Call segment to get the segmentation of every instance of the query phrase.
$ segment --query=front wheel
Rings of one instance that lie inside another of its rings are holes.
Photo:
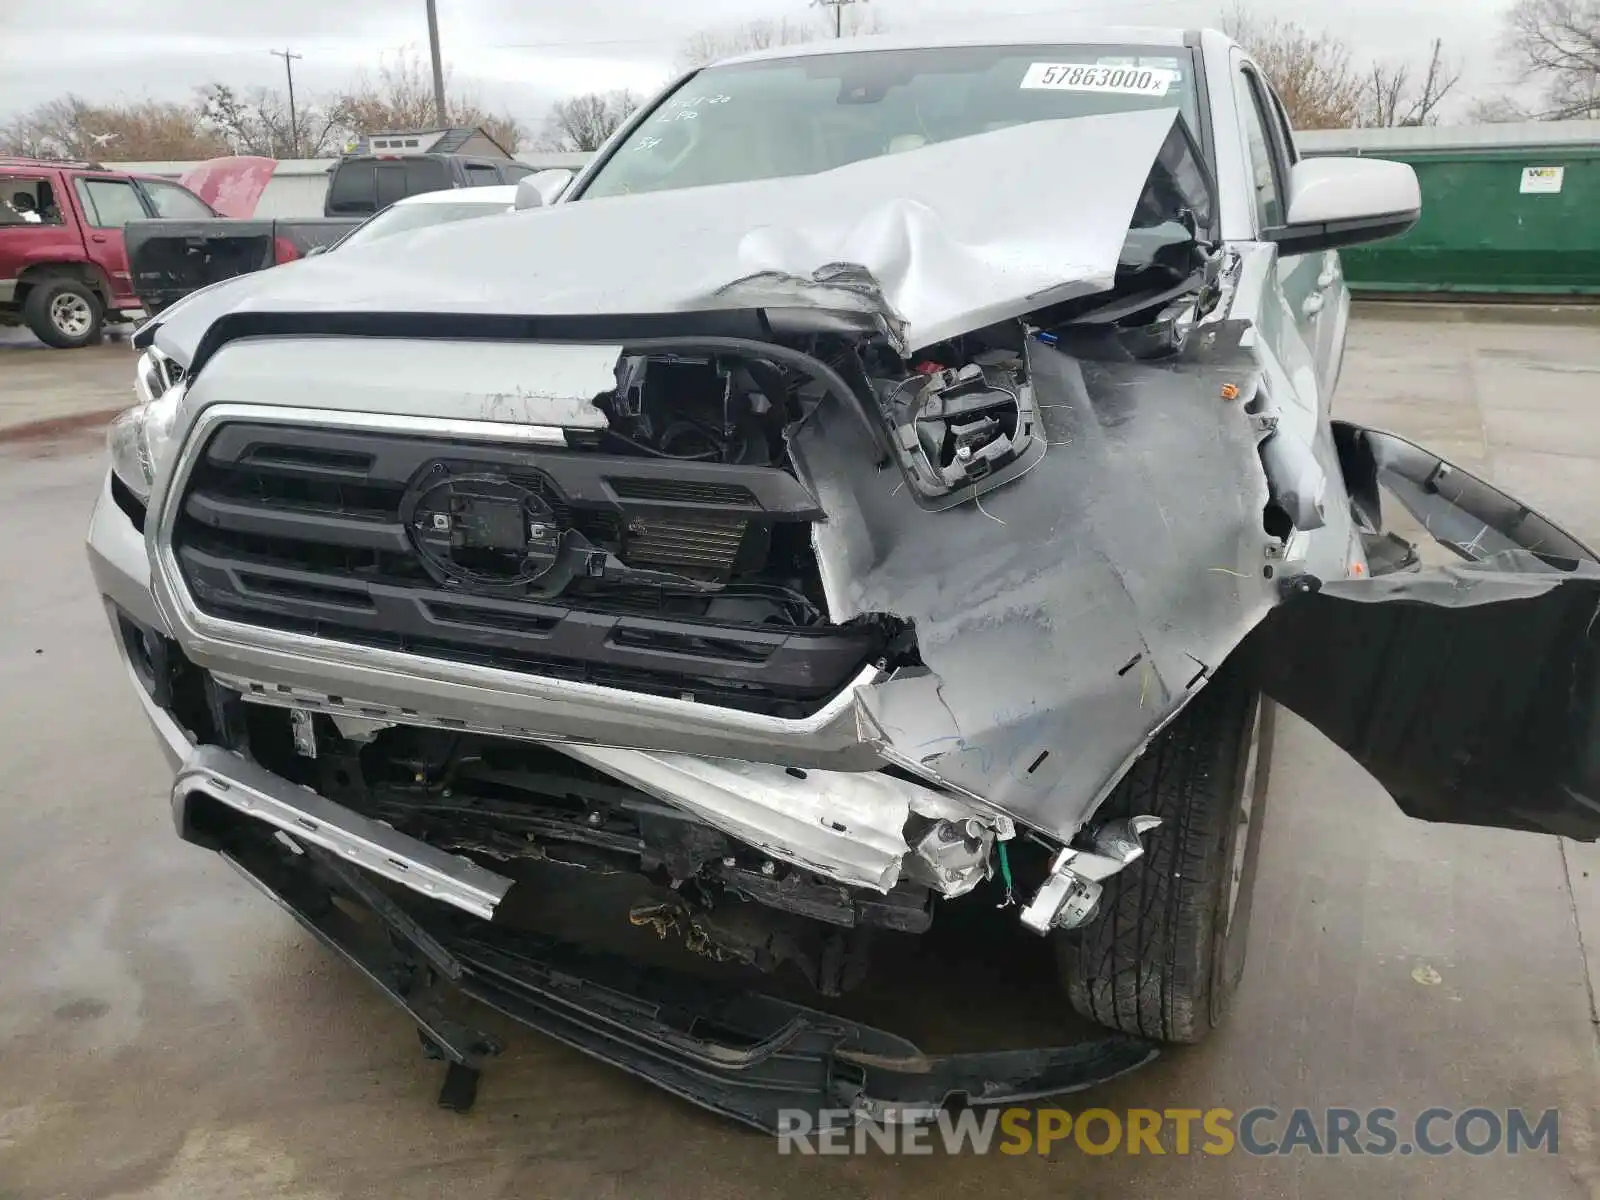
[[[76,279],[58,278],[36,283],[28,293],[24,305],[24,320],[38,339],[53,348],[75,348],[97,343],[101,340],[104,312],[98,297],[87,285]]]
[[[1242,974],[1273,742],[1274,706],[1231,670],[1216,677],[1150,746],[1103,805],[1097,819],[1152,814],[1163,824],[1144,835],[1145,856],[1106,882],[1098,915],[1084,929],[1055,935],[1068,1000],[1078,1012],[1096,1022],[1136,1036],[1177,1043],[1199,1042],[1221,1021]]]

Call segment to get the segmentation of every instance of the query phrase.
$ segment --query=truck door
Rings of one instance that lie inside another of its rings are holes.
[[[77,173],[72,180],[85,228],[85,245],[91,262],[98,266],[110,284],[112,309],[139,308],[140,304],[134,292],[123,231],[127,222],[152,216],[134,185],[129,179]]]

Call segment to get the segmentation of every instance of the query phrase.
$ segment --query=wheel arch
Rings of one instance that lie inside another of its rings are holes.
[[[32,263],[18,273],[14,302],[19,306],[25,303],[28,294],[35,288],[56,279],[68,279],[86,284],[94,293],[107,313],[112,309],[110,284],[103,271],[91,263],[68,261]]]

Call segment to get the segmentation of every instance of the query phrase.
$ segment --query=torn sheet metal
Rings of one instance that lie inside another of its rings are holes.
[[[903,502],[895,473],[864,474],[855,432],[836,414],[821,411],[794,444],[794,457],[831,518],[813,531],[833,619],[879,610],[913,620],[926,672],[905,672],[864,692],[884,755],[988,801],[1017,819],[1064,838],[1072,834],[1152,736],[1190,697],[1277,601],[1276,583],[1266,576],[1262,516],[1268,490],[1249,416],[1222,399],[1222,383],[1239,380],[1249,364],[1146,364],[1079,359],[1035,341],[1028,343],[1032,377],[1049,444],[1045,458],[1019,482],[937,515]]]
[[[193,298],[161,317],[171,351],[186,362],[210,323],[227,312],[585,315],[667,313],[772,306],[808,306],[881,312],[912,349],[1059,301],[1108,289],[1142,189],[1175,124],[1175,108],[1029,123],[861,161],[818,174],[576,201],[480,222],[462,222],[400,234],[371,250],[360,246],[246,277]]]
[[[981,820],[973,838],[990,847],[997,827],[992,816],[902,779],[875,772],[854,773],[795,769],[743,761],[554,743],[551,748],[666,801],[768,855],[845,884],[887,893],[897,884],[908,849],[904,829],[911,814]],[[969,891],[962,877],[949,886]]]

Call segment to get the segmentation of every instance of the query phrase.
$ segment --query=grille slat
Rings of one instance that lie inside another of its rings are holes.
[[[591,452],[466,443],[439,438],[236,423],[218,428],[189,478],[172,537],[180,569],[201,610],[243,624],[514,671],[591,682],[781,715],[804,715],[823,703],[881,651],[882,634],[871,625],[797,627],[712,621],[693,590],[666,591],[623,579],[584,576],[553,599],[521,583],[464,582],[419,551],[407,521],[430,512],[419,500],[439,479],[489,477],[536,493],[560,528],[575,530],[631,567],[726,582],[744,551],[759,556],[777,521],[810,521],[821,516],[808,492],[780,469],[619,458]]]
[[[410,543],[403,525],[371,514],[351,514],[295,503],[276,503],[264,500],[236,500],[196,490],[185,498],[185,511],[187,515],[212,529],[330,545],[385,550],[397,553],[410,553]]]

